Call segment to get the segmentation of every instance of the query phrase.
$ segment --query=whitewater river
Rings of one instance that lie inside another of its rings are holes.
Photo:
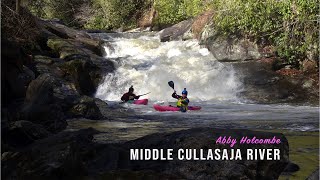
[[[105,57],[112,60],[116,67],[116,72],[106,75],[104,81],[98,88],[96,97],[106,101],[112,109],[118,107],[119,99],[123,93],[127,92],[129,87],[133,84],[136,94],[152,93],[140,98],[148,98],[150,103],[146,106],[130,105],[126,104],[121,105],[127,109],[125,113],[133,115],[128,118],[113,118],[103,121],[81,120],[69,121],[69,129],[77,129],[90,126],[107,133],[100,135],[102,139],[113,139],[127,140],[132,139],[156,132],[172,131],[182,129],[196,127],[212,127],[258,129],[284,129],[292,131],[318,131],[319,125],[319,107],[299,106],[280,104],[265,105],[261,104],[254,104],[239,96],[243,88],[241,81],[243,77],[235,71],[230,63],[225,64],[218,62],[206,48],[200,46],[197,40],[161,42],[157,34],[126,33],[94,34],[105,40]],[[171,96],[173,91],[167,84],[172,80],[175,84],[175,88],[180,95],[182,88],[187,88],[190,105],[195,105],[203,107],[200,111],[190,111],[186,113],[176,112],[158,112],[153,109],[152,104],[174,104],[174,100]]]

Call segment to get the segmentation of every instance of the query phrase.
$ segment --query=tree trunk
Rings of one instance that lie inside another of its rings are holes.
[[[21,0],[16,0],[16,13],[19,14],[21,5]]]

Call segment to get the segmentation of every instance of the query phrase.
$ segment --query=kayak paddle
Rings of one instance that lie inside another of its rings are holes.
[[[150,92],[140,95],[137,96],[142,96],[152,93]]]
[[[174,86],[174,82],[173,81],[169,81],[168,84],[175,92]]]

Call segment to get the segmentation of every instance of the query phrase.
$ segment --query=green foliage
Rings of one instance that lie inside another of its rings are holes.
[[[251,0],[216,0],[214,4],[216,12],[214,19],[218,31],[227,36],[234,35],[238,35],[259,41],[265,40],[272,45],[274,45],[279,56],[287,61],[288,63],[295,64],[300,60],[304,60],[307,56],[319,54],[317,41],[318,35],[317,14],[319,14],[319,9],[317,0],[267,0],[263,1]]]
[[[100,9],[96,13],[95,17],[92,18],[86,26],[88,28],[92,28],[96,27],[104,29],[114,29],[122,27],[123,28],[129,28],[134,27],[137,25],[136,23],[143,11],[147,9],[151,2],[148,0],[95,0],[94,5],[96,9]]]
[[[194,17],[198,15],[202,12],[203,12],[206,6],[206,3],[201,0],[155,0],[154,2],[154,6],[158,13],[156,24],[160,26],[172,25],[186,19]]]
[[[214,17],[215,29],[222,34],[226,36],[240,36],[260,42],[265,42],[276,47],[276,51],[279,57],[286,60],[289,64],[299,64],[298,61],[303,60],[307,58],[314,59],[319,55],[318,32],[317,16],[319,12],[318,0],[68,0],[35,0],[29,2],[29,7],[33,13],[45,18],[59,18],[69,25],[76,25],[79,20],[74,17],[80,11],[83,4],[89,4],[91,8],[83,10],[91,13],[82,15],[82,17],[86,17],[85,28],[100,29],[115,29],[120,28],[127,29],[137,27],[137,22],[144,12],[154,7],[157,13],[154,25],[160,27],[165,27],[179,22],[186,19],[192,18],[209,9],[214,11]]]
[[[78,19],[76,17],[77,14],[80,13],[82,7],[84,3],[89,3],[89,0],[31,0],[33,1],[28,1],[27,5],[30,11],[38,17],[50,19],[57,18],[61,20],[68,25],[73,26],[81,26]]]

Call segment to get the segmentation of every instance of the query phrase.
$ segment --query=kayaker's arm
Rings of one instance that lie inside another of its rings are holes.
[[[140,98],[139,94],[138,96],[134,95],[135,100],[136,99],[139,99]]]
[[[127,93],[123,94],[123,96],[121,98],[122,101],[128,101],[129,99],[129,97]]]
[[[173,98],[178,99],[182,96],[177,95],[175,91],[172,95]]]

